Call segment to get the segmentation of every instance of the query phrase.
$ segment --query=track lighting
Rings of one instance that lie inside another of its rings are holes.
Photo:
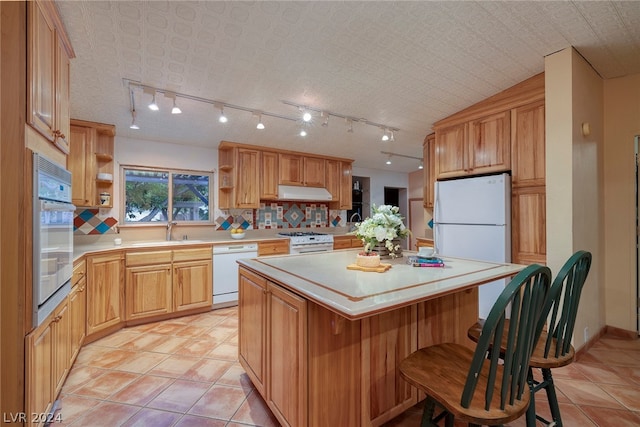
[[[149,109],[153,111],[158,111],[159,109],[159,108],[156,102],[156,94],[155,89],[152,93],[152,100],[150,104],[148,106]]]
[[[131,113],[132,115],[132,121],[129,129],[138,130],[141,128],[136,124],[136,113],[135,109],[132,109]]]
[[[310,112],[307,110],[303,108],[299,108],[302,112],[302,118],[303,122],[307,123],[311,121],[312,120],[312,116]]]
[[[171,112],[173,114],[181,114],[182,112],[182,110],[177,106],[176,101],[176,94],[174,93],[166,93],[165,96],[167,98],[172,99],[173,103],[172,109]]]
[[[390,136],[389,140],[390,142],[394,142],[395,141],[394,132],[392,129],[390,132]]]
[[[388,141],[389,139],[389,137],[387,129],[385,129],[387,128],[383,129],[383,134],[381,140],[384,141]]]
[[[419,160],[419,164],[418,169],[423,169],[424,167],[423,161],[422,157],[418,157],[401,154],[384,151],[379,152],[382,154],[388,155],[388,160],[387,158],[386,164],[389,165],[391,164],[391,157],[394,156],[412,159]]]
[[[227,123],[228,120],[224,113],[224,105],[220,103],[216,102],[214,102],[214,107],[220,110],[220,114],[218,120],[221,123]]]
[[[307,133],[305,129],[303,128],[302,128],[299,133],[300,136],[303,137],[307,136]]]
[[[253,115],[257,116],[257,120],[258,122],[256,126],[257,129],[261,130],[265,129],[265,127],[262,121],[262,115],[259,113]]]
[[[322,111],[321,114],[321,116],[323,119],[321,126],[326,127],[328,127],[329,118],[329,114],[325,113],[327,112]]]

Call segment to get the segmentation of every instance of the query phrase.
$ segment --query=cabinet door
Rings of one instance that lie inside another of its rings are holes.
[[[28,71],[29,75],[28,88],[28,116],[29,124],[48,139],[53,142],[55,138],[54,132],[56,124],[55,119],[55,80],[56,34],[54,24],[38,1],[28,2]]]
[[[53,343],[51,323],[49,323],[40,327],[29,335],[26,353],[27,361],[26,390],[26,410],[27,414],[31,414],[48,413],[51,408],[53,401]],[[29,416],[27,416],[27,425],[33,425]]]
[[[278,195],[278,154],[271,152],[261,152],[261,164],[262,168],[260,184],[260,199],[272,200],[277,199]]]
[[[513,263],[527,264],[536,263],[546,264],[546,190],[544,185],[535,187],[514,187],[512,191],[512,250],[511,255]]]
[[[172,295],[171,264],[161,264],[159,265],[127,267],[126,272],[126,282],[125,286],[126,304],[126,320],[133,320],[172,312]]]
[[[435,134],[431,134],[426,137],[423,146],[423,164],[425,169],[423,171],[424,186],[423,193],[423,202],[425,208],[433,208],[434,200],[434,187],[436,179],[435,164]]]
[[[259,208],[259,194],[260,189],[259,182],[260,178],[259,175],[259,151],[244,149],[238,149],[237,156],[237,176],[235,194],[235,208]]]
[[[282,425],[300,426],[307,425],[307,341],[306,337],[307,325],[306,301],[294,294],[268,281],[268,315],[267,326],[268,336],[267,340],[268,350],[267,359],[268,375],[267,403]]]
[[[526,186],[539,186],[545,184],[545,111],[544,100],[517,108],[512,111],[513,132],[511,156],[512,164],[512,183],[513,187]]]
[[[511,148],[510,139],[510,111],[507,111],[472,121],[470,126],[469,147],[470,168],[474,174],[486,173],[502,171],[507,171],[511,168],[510,157],[510,152]]]
[[[436,175],[438,179],[452,177],[461,176],[468,173],[468,147],[466,141],[466,124],[461,124],[436,131],[436,159],[435,163]]]
[[[121,254],[93,255],[87,258],[87,335],[95,333],[120,323],[124,320],[124,276],[123,259]]]
[[[70,150],[67,160],[67,167],[72,174],[72,203],[77,206],[82,207],[86,207],[95,206],[96,195],[95,194],[95,185],[96,171],[94,158],[96,130],[91,128],[76,126],[71,126],[70,131]]]
[[[341,168],[340,161],[334,160],[326,160],[325,164],[326,172],[326,188],[332,196],[332,200],[330,204],[332,206],[338,207],[340,203],[341,177]]]
[[[239,360],[255,387],[261,395],[265,396],[266,363],[267,303],[267,280],[240,267],[239,272],[239,298],[238,302],[239,324]]]
[[[304,185],[310,187],[325,187],[325,159],[313,157],[303,157]]]
[[[57,146],[67,153],[69,152],[70,124],[70,60],[62,43],[56,38],[56,62],[55,85],[56,106],[55,109],[55,129],[57,133],[55,142]]]
[[[181,262],[174,262],[173,267],[173,279],[174,307],[175,311],[179,311],[212,306],[212,285],[213,281],[212,274],[212,259],[210,255],[208,260],[204,260]],[[211,251],[209,248],[209,255]]]
[[[70,348],[71,344],[70,327],[70,313],[67,299],[55,312],[54,319],[52,322],[53,356],[53,381],[54,388],[53,395],[57,396],[61,389],[67,376],[70,365],[71,352]]]
[[[74,286],[69,296],[70,334],[70,363],[71,365],[76,358],[84,341],[86,334],[86,277],[83,276]]]
[[[341,168],[340,173],[340,192],[339,201],[340,201],[338,209],[347,210],[352,209],[352,163],[350,162],[341,161],[340,164]]]
[[[303,158],[299,155],[279,153],[278,157],[279,167],[279,185],[304,185],[303,168]]]

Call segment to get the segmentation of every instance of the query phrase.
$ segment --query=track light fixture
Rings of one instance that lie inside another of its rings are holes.
[[[303,128],[302,127],[299,133],[300,136],[303,137],[307,136],[307,133],[305,129]]]
[[[136,113],[135,109],[132,109],[131,113],[132,117],[132,121],[130,126],[129,127],[134,130],[138,130],[141,128],[137,125],[136,120]]]
[[[182,112],[182,110],[177,106],[176,102],[176,98],[177,98],[175,93],[165,93],[165,97],[171,99],[172,99],[173,103],[171,114],[181,114]]]
[[[156,102],[156,91],[154,90],[151,91],[152,97],[152,101],[148,104],[148,108],[153,111],[158,111],[159,109],[159,108]]]
[[[302,118],[303,122],[307,123],[311,121],[312,120],[312,116],[310,112],[304,108],[301,107],[300,110],[302,113]]]
[[[265,126],[262,121],[262,114],[260,113],[254,113],[254,114],[257,118],[257,123],[256,128],[260,130],[264,130],[265,128]]]
[[[419,161],[418,169],[423,169],[424,166],[422,157],[418,157],[401,154],[385,151],[380,151],[381,155],[382,154],[388,155],[388,160],[387,158],[386,164],[389,165],[391,164],[391,157],[393,156],[407,158],[416,160],[420,160]]]
[[[383,124],[374,122],[373,122],[364,118],[360,118],[326,110],[318,109],[286,100],[281,100],[282,103],[295,107],[301,112],[305,114],[303,117],[303,121],[307,121],[305,117],[308,112],[310,121],[312,119],[311,112],[319,113],[323,119],[322,126],[328,126],[328,122],[329,116],[332,116],[344,119],[347,124],[347,132],[353,132],[353,122],[356,122],[376,127],[383,130],[386,137],[385,141],[394,141],[394,133],[400,129]]]
[[[383,134],[381,138],[382,141],[387,141],[389,140],[389,136],[388,131],[385,127],[383,130]]]
[[[218,120],[221,123],[227,123],[228,120],[224,113],[224,106],[223,104],[218,102],[214,102],[214,107],[220,110],[220,114]]]
[[[394,132],[392,129],[390,132],[390,136],[389,140],[390,142],[394,142],[395,141]]]

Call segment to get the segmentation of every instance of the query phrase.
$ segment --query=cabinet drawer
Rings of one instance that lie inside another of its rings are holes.
[[[86,262],[84,259],[73,265],[72,282],[72,286],[76,285],[86,274]]]
[[[258,242],[258,256],[289,254],[289,239],[280,239],[278,240],[266,241]]]
[[[154,264],[171,263],[172,257],[172,250],[164,250],[162,251],[131,252],[127,252],[125,258],[127,267],[132,266],[147,265]]]
[[[174,250],[173,257],[174,262],[184,261],[201,260],[201,259],[210,260],[212,259],[212,247],[206,247],[204,248],[184,249]]]

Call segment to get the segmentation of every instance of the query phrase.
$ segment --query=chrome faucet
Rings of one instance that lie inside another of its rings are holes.
[[[169,221],[166,226],[166,239],[167,241],[171,241],[172,239],[171,234],[172,228],[174,225],[178,225],[176,221]]]

